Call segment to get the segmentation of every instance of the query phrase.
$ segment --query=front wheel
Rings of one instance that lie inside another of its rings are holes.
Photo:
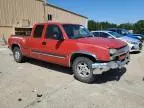
[[[92,62],[89,58],[83,57],[79,57],[75,59],[73,63],[72,68],[74,72],[74,76],[80,81],[86,83],[92,83],[94,80],[93,69],[92,68],[93,60]]]

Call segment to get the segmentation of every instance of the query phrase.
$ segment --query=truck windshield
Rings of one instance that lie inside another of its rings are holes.
[[[72,39],[82,38],[89,37],[93,37],[93,36],[84,26],[80,25],[68,24],[64,24],[63,27],[69,38]]]
[[[108,33],[117,38],[123,37],[124,36],[115,32],[110,32]]]

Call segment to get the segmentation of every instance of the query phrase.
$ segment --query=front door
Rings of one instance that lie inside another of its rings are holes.
[[[57,36],[58,37],[63,36],[63,34],[59,26],[58,25],[50,24],[46,27],[46,33],[45,33],[43,42],[46,44],[42,46],[43,54],[42,58],[41,59],[54,63],[64,65],[66,65],[66,40],[58,40]]]

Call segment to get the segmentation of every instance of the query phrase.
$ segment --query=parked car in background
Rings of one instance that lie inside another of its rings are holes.
[[[92,31],[93,35],[96,37],[111,38],[119,39],[127,43],[129,47],[129,51],[132,52],[137,51],[141,51],[142,47],[142,42],[139,40],[125,36],[122,35],[115,32],[109,31]]]
[[[8,44],[13,53],[15,61],[19,63],[23,61],[25,57],[28,57],[60,65],[68,67],[72,67],[74,74],[75,77],[79,80],[83,82],[89,83],[93,82],[95,78],[93,74],[99,74],[103,72],[107,71],[111,69],[115,69],[123,67],[129,62],[129,49],[128,45],[124,42],[119,40],[114,39],[102,38],[97,38],[93,37],[89,31],[84,27],[82,25],[74,24],[64,24],[52,22],[47,23],[35,24],[33,28],[30,36],[24,36],[12,35],[8,40]]]
[[[142,34],[134,34],[135,36],[140,37],[141,37],[144,42],[144,35]]]
[[[142,38],[140,36],[136,36],[128,31],[129,30],[118,28],[109,28],[108,31],[118,32],[117,33],[131,38],[137,39],[141,41],[142,41]]]

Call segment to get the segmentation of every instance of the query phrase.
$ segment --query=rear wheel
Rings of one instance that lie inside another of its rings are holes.
[[[15,47],[13,50],[13,52],[14,60],[19,63],[22,63],[24,60],[24,56],[23,56],[19,47]]]
[[[92,62],[89,58],[83,57],[79,57],[75,59],[72,66],[74,73],[74,75],[79,81],[87,83],[92,83],[94,80],[93,69],[92,68],[93,60]]]

